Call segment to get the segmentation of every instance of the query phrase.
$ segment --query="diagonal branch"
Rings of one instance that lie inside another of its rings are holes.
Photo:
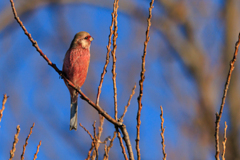
[[[237,56],[240,43],[240,34],[239,32],[238,40],[235,45],[235,49],[234,53],[233,58],[230,63],[230,66],[227,79],[225,85],[225,87],[220,108],[219,113],[216,113],[215,130],[215,146],[216,150],[215,159],[218,160],[219,160],[219,155],[220,151],[219,146],[219,131],[220,123],[219,125],[222,115],[224,106],[227,94],[229,87],[230,82],[232,73],[234,69],[234,65],[237,59]]]
[[[147,45],[149,41],[150,37],[149,36],[149,32],[151,24],[152,12],[154,0],[152,0],[150,4],[149,11],[149,16],[147,20],[148,24],[146,34],[146,39],[144,43],[144,49],[142,59],[142,70],[140,75],[140,79],[141,78],[139,82],[140,90],[138,100],[138,105],[137,120],[137,124],[136,128],[137,128],[136,143],[137,156],[138,160],[140,160],[141,157],[140,152],[139,144],[140,138],[140,127],[141,123],[140,116],[141,116],[142,104],[143,88],[143,84],[145,77],[145,60],[147,52]]]
[[[20,131],[20,127],[18,124],[17,129],[17,131],[14,137],[14,142],[13,143],[12,150],[10,152],[10,156],[9,160],[13,160],[12,159],[14,156],[16,149],[16,144],[18,143],[19,139],[18,138]]]
[[[31,126],[30,131],[25,141],[25,143],[23,147],[23,151],[21,156],[21,160],[24,160],[24,156],[26,148],[26,147],[28,144],[28,138],[29,140],[31,133],[32,135],[32,130],[35,125],[35,123],[33,123],[32,128]]]
[[[7,100],[8,97],[7,94],[4,94],[2,104],[2,109],[0,111],[0,123],[3,115],[3,111],[5,110],[5,104]]]

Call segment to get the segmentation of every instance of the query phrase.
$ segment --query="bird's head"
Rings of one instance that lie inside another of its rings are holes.
[[[71,44],[70,48],[79,48],[90,49],[91,41],[93,41],[92,35],[91,37],[90,34],[84,31],[80,31],[82,32],[78,32],[75,36]]]

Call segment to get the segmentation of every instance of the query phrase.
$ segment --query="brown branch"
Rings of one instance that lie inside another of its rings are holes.
[[[108,160],[109,154],[109,152],[112,146],[113,146],[113,142],[116,137],[117,132],[114,132],[113,138],[111,139],[108,147],[107,147],[106,143],[105,146],[104,151],[105,149],[104,158],[102,159],[107,160]]]
[[[132,98],[135,93],[136,85],[136,83],[132,90],[132,92],[129,98],[127,105],[125,107],[123,115],[118,119],[120,120],[118,121],[123,122],[123,119],[125,115],[130,104]]]
[[[21,156],[21,160],[24,160],[24,156],[26,148],[26,147],[28,144],[28,138],[29,140],[31,133],[32,135],[32,130],[35,125],[35,123],[33,123],[32,128],[31,126],[30,131],[25,141],[25,144],[23,146],[23,151]]]
[[[232,73],[234,69],[234,65],[236,61],[238,52],[238,50],[240,43],[240,34],[239,32],[238,39],[238,40],[235,45],[235,49],[234,53],[233,58],[230,63],[230,66],[227,79],[225,85],[225,87],[220,108],[219,113],[220,114],[216,113],[215,130],[215,145],[216,151],[215,158],[216,160],[220,160],[219,157],[220,150],[219,147],[219,131],[220,123],[219,125],[222,115],[224,106],[227,94],[227,90],[228,91],[231,78]]]
[[[18,124],[17,129],[17,131],[14,137],[14,142],[13,143],[12,150],[10,152],[10,156],[9,160],[13,160],[12,159],[14,156],[14,154],[16,150],[16,144],[18,143],[19,139],[18,138],[20,131],[20,127]]]
[[[37,150],[35,154],[34,155],[34,159],[32,160],[36,160],[37,158],[38,152],[39,154],[39,149],[41,145],[41,141],[40,141],[37,147]]]
[[[113,9],[114,7],[113,11],[114,10],[112,15],[112,19],[114,19],[114,31],[113,35],[114,33],[113,40],[113,49],[111,53],[112,55],[113,60],[112,71],[113,88],[114,90],[114,104],[115,120],[119,119],[117,117],[117,94],[116,77],[116,51],[117,45],[116,40],[118,36],[117,29],[118,31],[118,28],[117,23],[118,25],[117,18],[118,15],[117,12],[119,6],[118,4],[119,0],[114,0]]]
[[[147,20],[148,24],[146,34],[146,39],[144,43],[144,49],[142,59],[142,70],[140,75],[140,79],[141,78],[139,82],[140,90],[138,100],[138,104],[137,121],[137,127],[136,125],[137,130],[136,141],[137,159],[140,160],[141,155],[140,154],[139,142],[140,140],[140,127],[141,123],[140,116],[141,116],[142,104],[143,88],[143,84],[145,77],[145,59],[147,51],[147,45],[149,41],[150,37],[149,36],[149,32],[151,24],[152,12],[154,0],[152,0],[150,4],[149,11],[149,16]]]
[[[226,121],[225,122],[224,135],[224,139],[222,143],[223,149],[222,156],[222,160],[225,160],[226,144],[227,140],[227,135],[226,137],[227,132],[226,134],[227,130],[227,126],[228,128]]]
[[[101,92],[102,85],[104,77],[107,72],[107,67],[109,63],[110,54],[109,54],[111,50],[111,40],[113,33],[114,16],[114,10],[111,15],[112,15],[112,20],[110,28],[110,32],[109,37],[107,48],[106,61],[104,66],[103,71],[101,75],[100,83],[98,87],[98,91],[96,100],[96,104],[99,105],[99,100]]]
[[[164,131],[165,133],[165,128],[163,126],[164,123],[163,112],[162,106],[160,106],[161,112],[160,116],[161,120],[161,133],[162,143],[161,141],[162,146],[163,160],[166,160],[167,155],[165,151],[165,146],[166,146],[164,142],[165,142]]]
[[[125,141],[129,156],[129,158],[130,160],[134,160],[134,157],[131,144],[129,136],[125,125],[123,123],[123,125],[118,128],[120,128],[123,135],[123,140]]]
[[[96,122],[95,120],[93,124],[92,127],[93,125],[94,139],[94,146],[95,150],[93,151],[92,160],[95,159],[95,156],[97,160],[98,160],[98,149],[97,144],[98,146],[98,140],[96,132]]]
[[[0,123],[3,115],[3,111],[5,110],[5,104],[7,100],[8,97],[7,94],[4,94],[2,104],[2,109],[0,111]]]
[[[117,127],[116,129],[117,135],[120,143],[121,149],[122,147],[122,152],[124,156],[125,160],[128,160],[127,153],[126,155],[125,147],[124,147],[121,135]]]
[[[88,134],[93,141],[94,139],[90,132],[80,123],[79,124]]]
[[[98,113],[104,117],[111,123],[116,127],[116,126],[120,128],[122,130],[123,138],[125,142],[128,149],[130,160],[133,160],[134,158],[132,150],[132,148],[128,133],[125,125],[113,118],[104,110],[97,104],[96,104],[92,101],[78,88],[61,73],[63,72],[59,70],[56,65],[52,63],[42,51],[39,47],[36,41],[34,40],[33,39],[24,26],[17,14],[14,4],[13,0],[10,0],[11,5],[14,16],[14,17],[19,24],[20,26],[23,30],[25,34],[31,42],[34,47],[47,62],[62,78],[66,81],[68,85],[74,89],[80,94],[80,98],[81,98],[87,102],[90,105],[97,110]]]
[[[91,153],[94,148],[94,141],[92,141],[91,146],[90,150],[89,148],[88,157],[87,156],[86,160],[89,160],[91,155]]]

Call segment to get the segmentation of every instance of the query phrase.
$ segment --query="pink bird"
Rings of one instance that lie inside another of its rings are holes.
[[[84,83],[87,76],[88,69],[90,60],[90,48],[91,42],[93,39],[90,35],[89,33],[83,31],[78,33],[77,33],[71,43],[70,47],[65,55],[63,66],[62,70],[65,75],[76,87],[81,88],[81,87]],[[77,121],[78,107],[77,102],[78,98],[78,94],[72,87],[68,86],[66,81],[64,80],[65,83],[70,93],[71,101],[70,122],[70,130],[74,129],[77,130],[77,125],[78,127]]]

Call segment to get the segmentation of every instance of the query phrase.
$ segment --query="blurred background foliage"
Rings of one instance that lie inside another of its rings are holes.
[[[219,109],[224,85],[240,27],[240,0],[156,0],[154,5],[150,40],[147,51],[146,62],[146,76],[144,84],[143,103],[140,147],[142,159],[156,160],[162,157],[161,151],[160,124],[160,105],[163,106],[166,130],[165,135],[166,151],[169,159],[201,160],[206,159],[214,159],[215,150],[214,143],[214,130],[215,114]],[[69,131],[70,97],[67,88],[54,70],[39,55],[33,47],[13,17],[9,1],[0,1],[0,95],[6,93],[10,96],[3,114],[0,131],[0,159],[8,159],[14,136],[18,123],[21,129],[15,157],[20,157],[23,145],[32,124],[36,123],[26,149],[25,158],[32,159],[39,141],[43,140],[37,159],[85,159],[91,144],[91,140],[85,131],[79,127],[77,131]],[[75,0],[19,0],[15,2],[18,14],[26,27],[47,57],[61,69],[64,56],[76,32],[83,31],[89,32],[94,38],[91,48],[91,60],[87,79],[81,90],[95,102],[98,85],[105,61],[113,1]],[[117,63],[118,111],[121,116],[133,87],[140,80],[141,60],[147,23],[149,0],[120,0],[118,16]],[[240,128],[240,106],[239,66],[237,62],[232,78],[225,108],[220,126],[220,136],[222,141],[224,125],[224,121],[228,122],[226,159],[236,160],[240,158]],[[113,88],[111,76],[112,59],[104,80],[100,102],[100,106],[113,116]],[[135,154],[137,99],[140,87],[137,85],[136,92],[124,120],[128,130]],[[92,132],[92,122],[99,119],[96,111],[84,101],[79,100],[79,121]],[[110,159],[124,159],[117,138],[110,152]],[[114,126],[105,120],[102,140],[113,135]],[[99,151],[100,157],[105,152],[102,144]]]

